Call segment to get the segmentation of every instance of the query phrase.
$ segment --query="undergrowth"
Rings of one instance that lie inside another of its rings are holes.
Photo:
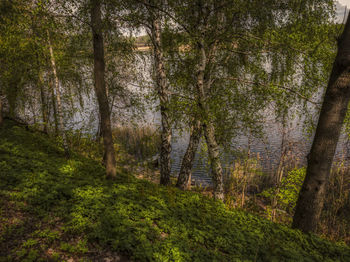
[[[11,122],[6,122],[0,131],[0,261],[66,261],[73,258],[77,261],[100,261],[102,254],[122,254],[135,261],[350,261],[350,250],[346,245],[333,243],[312,235],[305,235],[300,232],[241,211],[229,209],[223,204],[195,192],[184,192],[171,187],[163,187],[134,177],[120,169],[116,181],[106,181],[104,177],[104,167],[98,162],[73,152],[69,161],[64,156],[64,151],[46,136],[35,132],[26,131]]]

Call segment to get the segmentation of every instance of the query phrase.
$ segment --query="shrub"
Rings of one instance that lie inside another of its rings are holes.
[[[275,208],[285,211],[291,216],[294,212],[294,211],[301,187],[305,178],[306,168],[302,167],[304,168],[294,169],[288,172],[287,176],[283,177],[281,181],[280,187],[272,188],[263,191],[260,195],[269,199],[272,201],[275,198],[277,201]],[[268,212],[271,211],[271,205],[267,210]]]

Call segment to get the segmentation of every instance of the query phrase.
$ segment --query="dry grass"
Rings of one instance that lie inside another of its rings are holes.
[[[138,160],[146,160],[155,156],[158,152],[160,145],[160,136],[158,130],[151,126],[123,126],[113,129],[113,136],[116,144],[120,145],[120,146],[125,152],[134,157]]]

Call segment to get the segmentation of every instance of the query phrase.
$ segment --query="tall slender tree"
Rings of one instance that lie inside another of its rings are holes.
[[[324,202],[326,185],[328,181],[334,155],[344,120],[348,107],[350,96],[350,19],[348,18],[343,32],[338,41],[338,51],[333,66],[324,98],[312,147],[308,157],[308,163],[305,180],[302,187],[297,203],[292,226],[306,232],[316,232]]]
[[[162,130],[161,133],[160,165],[160,184],[166,185],[170,184],[171,161],[170,157],[171,151],[171,141],[172,133],[170,120],[169,115],[169,108],[168,85],[168,81],[166,75],[164,62],[164,58],[162,49],[161,34],[161,19],[160,12],[149,8],[150,12],[150,28],[149,33],[153,46],[154,59],[155,69],[156,87],[160,103],[161,121]]]
[[[114,146],[112,134],[109,104],[107,95],[106,91],[105,78],[105,72],[104,49],[102,27],[101,2],[100,0],[92,0],[90,13],[91,17],[91,26],[93,37],[94,63],[94,80],[95,90],[98,102],[100,116],[101,118],[101,128],[103,139],[105,153],[104,156],[106,171],[107,178],[116,178],[116,163]]]
[[[171,162],[171,145],[172,133],[170,104],[169,82],[166,69],[166,63],[163,42],[163,35],[164,23],[166,20],[166,15],[162,11],[167,9],[165,0],[128,0],[126,1],[122,1],[124,6],[130,12],[129,17],[130,24],[134,27],[143,27],[146,31],[151,41],[152,56],[154,77],[154,86],[159,102],[161,118],[161,141],[159,157],[160,167],[160,184],[165,185],[170,184]]]
[[[55,59],[49,33],[47,30],[47,35],[48,43],[50,54],[50,58],[51,64],[54,83],[54,94],[57,113],[59,127],[58,128],[59,135],[62,136],[63,141],[63,145],[65,152],[66,156],[69,156],[69,149],[66,134],[64,128],[64,124],[62,108],[61,95],[60,86],[57,71]],[[40,75],[39,78],[40,80]]]

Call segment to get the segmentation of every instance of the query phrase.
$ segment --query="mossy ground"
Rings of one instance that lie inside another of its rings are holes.
[[[69,160],[64,157],[64,152],[53,140],[42,134],[31,131],[27,131],[8,120],[0,131],[0,261],[105,261],[111,261],[120,254],[134,261],[350,261],[350,248],[344,245],[332,243],[312,235],[305,235],[300,232],[241,211],[230,210],[223,204],[195,192],[183,192],[171,187],[164,187],[137,178],[123,170],[118,171],[118,178],[114,181],[105,180],[103,168],[99,162],[74,153]]]

